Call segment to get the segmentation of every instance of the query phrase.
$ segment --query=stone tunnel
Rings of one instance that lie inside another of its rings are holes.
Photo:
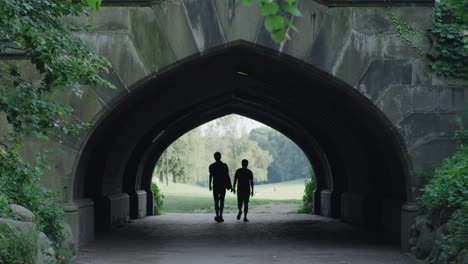
[[[228,114],[235,113],[257,120],[279,131],[290,138],[304,151],[314,168],[317,180],[314,205],[314,213],[399,234],[402,248],[408,250],[408,233],[417,209],[416,198],[425,172],[430,171],[455,150],[454,131],[461,128],[464,103],[468,98],[468,94],[463,84],[435,76],[427,66],[428,60],[399,40],[388,14],[389,8],[401,19],[422,28],[429,28],[432,22],[433,2],[424,0],[398,1],[371,1],[299,0],[298,7],[305,16],[293,19],[300,32],[291,32],[292,40],[278,44],[273,42],[263,26],[262,17],[256,7],[234,7],[233,0],[104,1],[103,7],[88,17],[64,18],[64,21],[81,25],[91,23],[91,31],[78,35],[113,63],[113,68],[105,77],[115,85],[116,89],[86,87],[82,100],[65,93],[57,99],[72,105],[75,119],[92,124],[76,138],[50,143],[54,149],[54,170],[43,179],[45,185],[62,192],[65,202],[66,217],[73,229],[77,242],[82,244],[93,239],[95,231],[106,230],[131,218],[141,218],[152,214],[153,199],[150,187],[153,168],[160,154],[178,137],[199,125]],[[27,139],[25,158],[44,145],[36,139]]]

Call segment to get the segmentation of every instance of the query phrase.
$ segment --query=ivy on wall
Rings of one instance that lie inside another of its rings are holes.
[[[388,14],[399,39],[408,46],[412,48],[422,56],[428,55],[431,59],[429,66],[436,74],[446,77],[452,77],[464,79],[468,79],[468,1],[458,0],[447,0],[436,3],[434,9],[434,26],[426,31],[416,28],[412,25],[399,19],[388,5]],[[420,39],[423,44],[432,41],[432,48],[428,51],[421,44],[415,43],[414,39]]]

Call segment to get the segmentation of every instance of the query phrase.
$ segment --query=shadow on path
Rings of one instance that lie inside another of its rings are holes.
[[[97,263],[101,264],[140,263],[204,263],[208,264],[255,263],[304,263],[311,264],[328,263],[351,264],[411,264],[416,263],[400,251],[398,246],[383,242],[379,235],[335,220],[318,216],[299,214],[251,214],[251,222],[247,223],[235,220],[236,214],[226,214],[224,223],[214,223],[212,214],[166,214],[133,221],[127,225],[107,233],[97,234],[95,241],[82,247],[75,260],[77,264]]]

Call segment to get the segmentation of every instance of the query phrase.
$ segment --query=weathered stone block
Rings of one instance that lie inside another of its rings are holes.
[[[110,82],[115,86],[115,89],[107,87],[91,87],[99,97],[104,104],[109,108],[111,107],[113,103],[123,96],[129,93],[127,86],[123,82],[116,72],[111,68],[108,73],[102,72],[100,76]]]
[[[299,59],[305,59],[310,53],[313,44],[317,37],[328,8],[314,1],[300,1],[298,7],[303,15],[302,17],[295,17],[293,24],[297,27],[299,32],[295,32],[294,30],[289,30],[289,34],[291,35],[291,40],[284,43],[284,48],[282,51]]]
[[[396,60],[386,61],[378,60],[372,62],[363,76],[355,86],[361,93],[376,103],[391,85],[411,85],[412,81],[412,65],[409,61],[403,60]]]
[[[161,27],[157,24],[154,11],[150,8],[133,8],[130,10],[131,32],[131,37],[136,48],[141,57],[150,72],[156,72],[175,62],[175,59],[163,32]]]
[[[131,207],[130,213],[130,217],[134,219],[139,219],[144,218],[147,214],[147,196],[146,191],[142,190],[138,190],[133,193],[130,194],[130,209]]]
[[[429,141],[411,148],[409,151],[409,155],[413,164],[413,168],[416,173],[432,173],[435,167],[439,166],[443,159],[447,158],[454,153],[456,148],[458,144],[456,143],[454,139],[435,138]]]
[[[388,11],[386,7],[369,7],[365,8],[359,7],[352,7],[351,24],[351,28],[356,31],[361,33],[372,34],[379,34],[393,30],[393,26],[389,16]]]
[[[84,123],[89,123],[91,124],[99,118],[100,114],[105,106],[104,104],[94,91],[94,90],[87,86],[83,86],[80,88],[84,91],[80,96],[76,96],[71,89],[61,90],[57,92],[53,95],[53,99],[58,102],[71,106],[73,109],[73,116]]]
[[[342,50],[351,33],[350,22],[351,11],[346,8],[334,8],[328,10],[326,15],[323,20],[320,30],[310,51],[305,60],[307,62],[326,72],[331,72],[332,69],[341,55]]]
[[[227,42],[238,40],[245,40],[254,43],[257,37],[258,31],[263,25],[262,23],[263,19],[259,11],[258,5],[246,6],[242,5],[237,8],[235,6],[236,2],[231,0],[214,0],[214,2],[219,20],[221,26]]]
[[[331,191],[329,190],[322,190],[320,193],[320,215],[328,217],[332,216],[331,215]]]
[[[395,124],[402,120],[408,114],[413,112],[412,97],[410,91],[414,88],[411,86],[390,86],[382,97],[375,103],[385,115]]]
[[[197,0],[183,0],[190,24],[193,36],[196,43],[199,51],[202,52],[210,48],[214,47],[219,46],[225,42],[225,40],[213,2],[210,0],[201,1]]]
[[[406,59],[411,58],[422,59],[425,57],[419,54],[415,48],[409,46],[400,39],[394,31],[393,31],[388,34],[382,36],[383,41],[382,50],[382,55],[384,59]],[[404,37],[406,37],[412,41],[415,45],[423,50],[429,50],[430,43],[427,39],[421,38],[417,36],[409,35]]]
[[[89,199],[83,199],[74,202],[78,205],[79,229],[79,235],[78,240],[80,245],[85,244],[93,240],[94,240],[94,203]],[[75,240],[76,242],[76,237]]]
[[[455,114],[422,113],[412,113],[399,123],[401,133],[403,134],[409,148],[412,148],[426,143],[439,138],[445,138],[452,139],[454,136],[454,131],[458,130],[462,128],[462,122],[461,117]]]
[[[461,113],[466,110],[466,105],[468,101],[468,86],[463,87],[461,86],[455,87],[457,86],[450,86],[448,87],[439,87],[440,91],[438,107],[441,112],[459,112]]]
[[[412,79],[412,84],[415,85],[431,85],[432,81],[432,78],[431,71],[428,65],[429,65],[429,61],[425,60],[422,60],[417,62],[413,62],[412,71],[413,74]]]
[[[149,75],[149,73],[137,52],[129,36],[125,33],[112,33],[102,32],[98,37],[98,47],[97,49],[99,54],[107,58],[112,62],[114,69],[127,87],[131,88],[131,85]]]
[[[181,0],[169,0],[160,2],[153,7],[158,24],[164,33],[171,49],[172,49],[176,61],[186,58],[199,52],[190,25],[187,15],[187,12]]]
[[[379,56],[378,52],[381,41],[382,40],[374,35],[360,34],[353,32],[350,37],[347,43],[342,47],[341,54],[337,59],[331,70],[332,74],[350,85],[354,86],[359,79],[370,64],[372,60],[377,59]]]
[[[103,6],[98,11],[92,12],[89,18],[89,23],[92,25],[91,30],[96,32],[97,31],[114,31],[125,32],[129,31],[130,26],[129,13],[129,8],[125,7],[109,7]]]
[[[130,218],[130,214],[129,210],[130,206],[129,201],[129,195],[125,193],[122,193],[118,194],[114,194],[107,196],[107,198],[109,205],[110,223],[108,223],[112,226],[115,226],[123,224],[128,222]]]

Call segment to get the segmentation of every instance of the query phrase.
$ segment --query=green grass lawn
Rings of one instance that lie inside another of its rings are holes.
[[[169,185],[159,184],[161,190],[165,196],[163,210],[166,213],[195,213],[214,212],[214,207],[213,203],[212,192],[205,188],[193,185],[170,183]],[[302,197],[304,189],[304,179],[292,181],[272,184],[256,185],[254,188],[255,192],[254,196],[250,200],[249,207],[253,207],[273,203],[285,203],[302,204]],[[226,212],[237,210],[237,196],[228,191],[226,195],[225,206]],[[276,185],[276,191],[273,189]]]

